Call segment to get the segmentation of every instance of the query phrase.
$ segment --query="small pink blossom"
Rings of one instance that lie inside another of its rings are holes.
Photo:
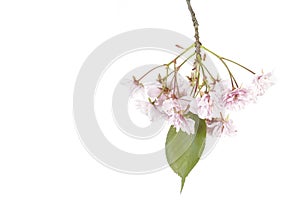
[[[153,104],[148,101],[142,100],[135,100],[134,103],[135,103],[135,107],[142,113],[148,117],[150,121],[153,121],[162,117],[163,117],[163,115]]]
[[[178,99],[176,98],[170,98],[164,101],[162,107],[162,109],[166,114],[171,115],[175,112],[186,112],[190,102],[189,98],[188,98],[183,97]]]
[[[133,99],[144,99],[146,98],[145,89],[143,85],[140,85],[132,84],[130,88],[130,98]]]
[[[224,106],[226,109],[233,110],[239,110],[245,107],[245,105],[253,101],[253,98],[249,89],[243,88],[237,88],[235,89],[226,91],[223,95],[223,100]]]
[[[224,80],[218,79],[216,80],[211,83],[210,84],[211,91],[218,93],[219,93],[230,87],[230,81],[228,80]]]
[[[170,90],[172,94],[173,92],[179,98],[185,96],[189,96],[190,92],[191,94],[192,87],[191,87],[189,82],[185,78],[180,75],[177,75],[177,82],[176,80],[177,86],[174,87],[174,80],[170,79],[168,79],[167,86]]]
[[[258,96],[262,96],[266,91],[268,89],[273,85],[274,85],[274,82],[272,80],[272,73],[269,73],[265,74],[263,73],[259,75],[255,75],[255,76],[252,83],[253,83],[255,94]]]
[[[189,118],[184,117],[182,114],[178,113],[174,113],[173,115],[169,116],[169,122],[175,127],[177,132],[181,129],[184,132],[188,134],[193,134],[195,133],[194,129],[195,121]]]
[[[163,101],[167,99],[168,94],[163,91],[162,90],[163,87],[162,84],[156,83],[153,84],[145,85],[145,89],[148,96],[155,104],[157,106],[162,106],[163,102]]]
[[[162,88],[161,84],[152,84],[148,86],[146,86],[147,94],[149,97],[154,98],[158,98],[161,94],[162,91],[161,86]]]
[[[144,114],[148,117],[150,121],[164,117],[165,113],[160,112],[160,108],[162,104],[158,96],[155,96],[154,93],[159,93],[159,85],[155,83],[147,83],[149,84],[145,84],[142,86],[137,86],[131,93],[130,100],[140,112]],[[151,94],[151,96],[148,95]]]
[[[210,85],[211,90],[210,91],[209,93],[213,103],[214,111],[218,111],[216,114],[217,115],[219,115],[219,111],[224,109],[224,105],[223,98],[224,91],[228,91],[230,87],[230,82],[227,80],[217,80]]]
[[[211,119],[212,116],[213,106],[212,100],[209,94],[205,94],[200,98],[198,97],[192,100],[190,104],[190,111],[195,114],[198,115],[199,118],[204,119]]]
[[[188,96],[191,92],[192,88],[187,80],[181,76],[178,76],[177,78],[177,82],[179,90],[179,97]]]
[[[226,119],[223,119],[223,117],[219,118],[215,118],[211,120],[207,120],[207,133],[212,135],[215,136],[221,136],[222,134],[229,135],[233,135],[236,133],[236,129],[235,128],[232,120],[227,117]]]
[[[188,109],[190,100],[189,97],[183,97],[179,99],[174,98],[170,98],[164,101],[163,103],[162,110],[167,116],[169,123],[175,126],[177,133],[180,129],[188,134],[194,134],[194,124],[195,124],[194,120],[185,117],[184,115],[187,114]]]
[[[124,79],[121,83],[126,86],[129,87],[129,90],[131,96],[133,92],[138,88],[143,88],[143,84],[134,77],[132,78],[134,79]]]

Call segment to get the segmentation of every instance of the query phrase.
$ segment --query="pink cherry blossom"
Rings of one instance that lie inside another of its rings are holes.
[[[134,84],[130,86],[133,86],[129,89],[131,89],[130,94],[130,100],[145,100],[146,98],[145,89],[143,85],[136,85]]]
[[[223,100],[224,106],[226,109],[233,110],[239,110],[245,107],[245,105],[253,101],[253,96],[250,94],[252,94],[250,90],[245,88],[237,88],[233,90],[227,90],[223,95]]]
[[[210,85],[211,89],[209,93],[211,98],[211,100],[213,103],[214,110],[218,110],[217,111],[224,109],[224,105],[223,98],[224,91],[228,91],[230,87],[230,82],[227,80],[217,80],[212,84]],[[219,116],[219,112],[218,112],[215,114]]]
[[[223,91],[229,88],[230,86],[230,81],[228,80],[218,80],[220,79],[216,80],[212,83],[210,84],[211,90],[211,91],[216,93],[219,94]]]
[[[147,84],[142,85],[144,86],[139,86],[134,89],[131,94],[130,99],[130,100],[140,112],[144,114],[148,117],[150,121],[153,121],[160,118],[165,117],[164,115],[166,115],[164,113],[160,112],[160,108],[162,104],[163,103],[159,103],[155,97],[151,98],[148,94],[150,89],[151,90],[158,90],[159,85],[155,83],[151,83]]]
[[[204,119],[211,119],[212,116],[213,106],[212,100],[209,94],[205,94],[201,96],[203,97],[198,97],[192,100],[190,104],[190,111],[195,114],[198,115],[199,118]]]
[[[184,115],[187,114],[189,105],[190,99],[189,97],[181,97],[180,99],[172,98],[166,99],[163,103],[162,109],[164,113],[168,116],[167,118],[170,124],[175,126],[177,133],[180,129],[188,134],[194,134],[194,124],[195,124],[194,120],[185,117]]]
[[[154,120],[162,117],[164,115],[155,107],[156,106],[152,104],[148,101],[136,100],[135,103],[136,108],[142,113],[146,115],[146,117],[147,115],[150,121],[154,121]]]
[[[175,98],[170,98],[164,101],[163,104],[162,109],[166,114],[171,115],[175,112],[181,112],[179,111],[185,112],[183,111],[187,110],[190,101],[188,100],[190,99],[186,99],[183,97],[179,99]]]
[[[157,98],[161,95],[162,89],[160,88],[162,88],[161,84],[150,84],[152,85],[148,85],[146,86],[147,94],[148,96],[152,98]]]
[[[159,83],[155,83],[153,84],[145,85],[145,89],[148,96],[155,104],[157,106],[162,106],[163,101],[167,99],[168,94],[162,91],[163,86]]]
[[[126,79],[122,80],[121,84],[124,85],[129,88],[129,92],[131,96],[133,92],[138,88],[143,88],[143,84],[134,77],[132,78],[134,79]]]
[[[265,74],[263,73],[259,75],[255,75],[255,76],[252,83],[253,83],[255,94],[258,96],[262,96],[266,91],[269,88],[273,85],[274,85],[274,82],[272,80],[272,73],[269,73]]]
[[[179,90],[179,97],[188,96],[189,96],[189,95],[191,92],[192,88],[187,80],[181,76],[178,76],[177,78],[177,82]]]
[[[233,135],[236,133],[236,129],[235,128],[232,120],[227,117],[226,119],[223,119],[223,117],[219,118],[215,118],[211,120],[208,120],[206,121],[207,125],[207,133],[212,135],[215,136],[221,136],[222,134],[229,135]]]
[[[184,117],[182,114],[178,113],[174,113],[173,115],[169,116],[169,122],[175,127],[177,132],[181,129],[184,132],[188,134],[193,134],[195,133],[194,129],[195,121],[189,118]]]

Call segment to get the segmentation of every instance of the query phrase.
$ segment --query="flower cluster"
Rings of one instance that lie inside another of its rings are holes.
[[[140,79],[133,78],[131,97],[137,108],[144,114],[148,116],[151,121],[158,120],[166,120],[169,124],[175,126],[177,133],[180,129],[188,134],[194,134],[194,126],[195,122],[189,117],[190,113],[196,114],[201,119],[205,120],[207,125],[207,133],[216,136],[224,134],[230,135],[236,132],[233,122],[229,117],[228,112],[233,111],[237,111],[243,109],[247,104],[255,102],[259,96],[263,95],[268,88],[273,85],[271,73],[266,73],[256,74],[247,68],[239,64],[238,65],[251,72],[253,81],[248,85],[242,87],[238,85],[235,78],[232,74],[227,65],[225,64],[226,68],[229,70],[230,80],[220,80],[219,78],[213,77],[204,64],[202,59],[194,64],[195,66],[190,77],[184,78],[180,76],[178,72],[182,65],[176,66],[176,60],[167,65],[163,65],[158,67],[165,67],[167,72],[165,76],[158,75],[158,79],[153,82],[147,83],[142,83]],[[173,72],[169,69],[171,64],[174,64]],[[218,57],[220,60],[225,58]]]

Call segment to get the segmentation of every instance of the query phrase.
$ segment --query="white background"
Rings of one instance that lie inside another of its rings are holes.
[[[54,0],[50,1],[0,1],[0,199],[133,199],[225,199],[299,199],[300,172],[299,155],[300,150],[299,111],[299,49],[300,41],[298,0],[254,0],[250,1],[230,0],[192,0],[200,23],[201,42],[223,55],[239,61],[257,71],[263,68],[268,71],[275,69],[277,83],[259,102],[240,113],[235,121],[238,125],[239,134],[235,137],[223,137],[209,157],[199,163],[188,177],[183,193],[179,194],[180,179],[168,168],[157,173],[137,176],[118,173],[103,166],[97,162],[86,152],[77,135],[72,114],[72,95],[76,77],[84,60],[97,46],[114,35],[137,28],[163,28],[173,30],[192,37],[193,30],[189,14],[184,0],[159,0],[143,1],[139,0],[79,1]]]

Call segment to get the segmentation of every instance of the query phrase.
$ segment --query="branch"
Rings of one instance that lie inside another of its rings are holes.
[[[195,31],[195,36],[196,42],[195,40],[195,45],[196,51],[195,49],[196,55],[196,59],[199,56],[200,59],[201,57],[200,51],[202,43],[200,41],[199,33],[198,29],[199,25],[198,21],[197,21],[195,13],[191,5],[190,0],[186,0],[188,7],[189,11],[190,11],[193,23],[193,24]]]

